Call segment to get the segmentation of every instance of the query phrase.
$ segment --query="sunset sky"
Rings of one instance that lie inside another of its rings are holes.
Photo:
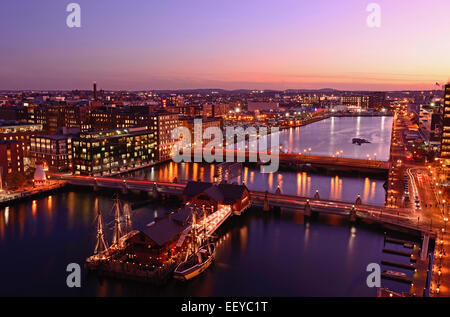
[[[116,90],[211,88],[236,89],[274,89],[329,88],[359,90],[433,89],[436,82],[444,83],[450,79],[450,0],[314,0],[77,0],[81,7],[81,28],[67,28],[66,23],[66,7],[71,1],[40,0],[34,1],[2,1],[0,12],[0,89],[88,89],[95,80],[101,89]],[[382,8],[381,28],[369,28],[365,22],[369,14],[365,9],[370,2],[377,2]]]

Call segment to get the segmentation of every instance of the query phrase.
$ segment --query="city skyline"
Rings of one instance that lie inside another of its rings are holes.
[[[259,1],[210,3],[206,1],[182,2],[175,6],[169,3],[146,2],[140,1],[130,5],[117,1],[79,2],[81,9],[81,28],[68,28],[65,23],[67,18],[66,3],[57,4],[50,2],[7,4],[0,14],[0,27],[9,31],[4,36],[4,47],[0,80],[0,90],[58,90],[89,89],[94,79],[106,90],[170,90],[207,88],[216,89],[252,89],[271,90],[332,88],[342,90],[429,90],[448,81],[450,62],[445,56],[450,44],[444,40],[450,25],[445,14],[450,7],[449,3],[443,0],[398,2],[378,1],[381,8],[381,28],[371,28],[366,25],[368,1],[350,0],[340,3],[295,1]]]

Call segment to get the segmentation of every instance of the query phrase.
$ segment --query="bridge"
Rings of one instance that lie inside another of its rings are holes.
[[[322,214],[332,214],[344,216],[353,216],[370,221],[394,226],[420,232],[423,234],[429,234],[434,237],[436,235],[429,226],[423,224],[417,223],[417,219],[410,209],[403,208],[393,208],[380,206],[364,205],[356,202],[356,197],[354,203],[338,201],[318,199],[266,192],[250,191],[251,206],[262,207],[268,206],[278,208],[282,208],[305,212],[308,204],[311,212]],[[187,182],[173,183],[140,179],[128,179],[72,175],[50,174],[53,178],[65,180],[69,184],[78,186],[91,187],[95,189],[104,188],[121,190],[124,194],[132,190],[148,192],[155,195],[164,194],[171,196],[181,196]],[[216,222],[218,227],[228,216],[219,215],[221,216],[215,220],[211,218],[211,223]]]
[[[238,162],[239,157],[246,162],[261,163],[260,155],[278,155],[278,160],[281,165],[288,165],[300,168],[306,166],[330,170],[353,172],[358,172],[374,174],[387,174],[391,166],[390,162],[370,159],[358,159],[342,157],[335,157],[312,155],[301,153],[286,153],[280,152],[278,153],[266,152],[230,150],[224,149],[221,150],[224,162],[228,155],[233,157],[233,162]],[[192,151],[191,159],[195,162],[203,162],[203,157]],[[216,151],[213,147],[212,152],[213,156]]]

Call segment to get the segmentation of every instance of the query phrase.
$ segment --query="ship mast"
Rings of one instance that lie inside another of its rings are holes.
[[[118,244],[120,239],[122,235],[121,223],[120,218],[120,202],[118,197],[116,197],[115,200],[115,204],[113,208],[115,207],[114,226],[113,245],[114,245]]]
[[[124,233],[127,234],[131,232],[132,230],[132,224],[131,220],[130,207],[128,203],[128,202],[124,204],[124,210],[125,224],[125,228]]]
[[[96,245],[94,251],[94,255],[95,255],[108,249],[108,247],[104,238],[103,224],[102,215],[100,210],[98,210],[97,221],[97,240]]]

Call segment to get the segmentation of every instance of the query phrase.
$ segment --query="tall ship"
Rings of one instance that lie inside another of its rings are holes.
[[[210,267],[214,260],[215,256],[215,245],[212,243],[207,235],[206,224],[206,218],[203,219],[203,225],[196,224],[195,213],[192,218],[192,227],[190,233],[190,238],[191,242],[188,250],[186,253],[186,257],[176,268],[172,276],[177,280],[186,281],[196,277]],[[202,229],[198,230],[200,226]]]

